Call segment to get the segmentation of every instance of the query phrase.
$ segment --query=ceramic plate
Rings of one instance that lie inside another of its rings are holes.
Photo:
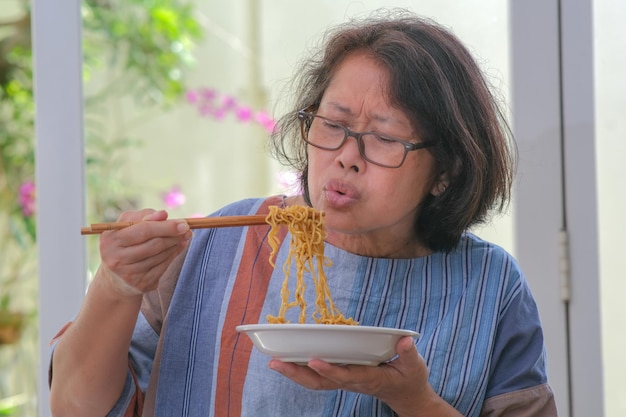
[[[260,352],[286,362],[306,363],[313,358],[321,359],[330,363],[367,365],[374,366],[390,360],[396,355],[395,346],[398,340],[403,336],[419,337],[418,333],[412,331],[390,328],[366,326],[310,324],[254,324],[237,326],[237,331],[247,334]]]

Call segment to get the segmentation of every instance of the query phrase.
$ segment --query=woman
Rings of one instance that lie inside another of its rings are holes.
[[[322,49],[300,68],[296,105],[280,122],[271,142],[278,158],[301,172],[302,196],[244,200],[220,210],[216,215],[267,213],[268,206],[309,205],[326,213],[326,254],[334,263],[326,272],[335,303],[347,315],[365,325],[407,328],[421,333],[418,341],[405,337],[397,343],[398,358],[379,366],[340,366],[313,359],[305,366],[271,360],[250,347],[234,330],[237,324],[261,322],[279,309],[282,272],[268,265],[267,227],[211,229],[192,233],[184,222],[167,219],[166,212],[150,210],[124,213],[120,220],[146,220],[126,229],[103,233],[100,242],[102,262],[76,319],[58,336],[52,361],[51,406],[54,415],[124,416],[279,416],[297,413],[303,416],[556,416],[556,409],[545,371],[543,339],[536,306],[518,265],[505,251],[467,232],[468,228],[485,220],[490,208],[504,208],[511,189],[514,155],[503,120],[476,63],[455,36],[435,24],[404,12],[353,22],[331,31]],[[289,247],[283,243],[276,262],[281,265]]]

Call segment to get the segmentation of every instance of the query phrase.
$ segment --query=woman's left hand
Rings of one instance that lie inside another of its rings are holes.
[[[312,360],[305,366],[284,362],[274,359],[269,362],[270,368],[289,378],[295,382],[310,389],[321,390],[330,390],[339,389],[361,393],[377,397],[388,405],[400,416],[460,416],[457,412],[432,390],[428,382],[429,372],[424,360],[419,354],[412,338],[404,337],[397,342],[396,349],[398,356],[395,360],[378,366],[342,365],[333,365],[321,360]]]

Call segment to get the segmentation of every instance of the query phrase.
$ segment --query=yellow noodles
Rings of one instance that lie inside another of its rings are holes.
[[[317,324],[349,324],[354,325],[359,324],[351,318],[345,318],[341,312],[336,308],[332,300],[323,267],[332,265],[330,260],[324,256],[324,240],[326,236],[324,229],[324,215],[310,207],[298,206],[292,206],[282,209],[276,206],[271,206],[266,220],[271,226],[268,238],[272,251],[270,255],[270,263],[275,266],[274,259],[280,244],[277,235],[279,225],[286,225],[291,235],[288,257],[282,268],[285,275],[281,290],[282,303],[278,316],[267,315],[268,323],[286,323],[285,315],[288,309],[298,306],[300,308],[299,323],[306,323],[306,303],[304,296],[306,285],[304,281],[305,272],[311,273],[316,293],[316,306],[312,317]],[[295,299],[290,302],[290,291],[288,285],[292,261],[296,264],[296,282]]]

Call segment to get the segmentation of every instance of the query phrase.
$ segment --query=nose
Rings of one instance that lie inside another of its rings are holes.
[[[342,146],[336,151],[337,153],[335,160],[343,169],[351,169],[358,173],[364,168],[365,161],[362,156],[357,137],[350,133],[349,136]]]

